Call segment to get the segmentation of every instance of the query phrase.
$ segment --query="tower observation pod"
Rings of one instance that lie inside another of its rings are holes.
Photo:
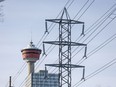
[[[27,62],[28,66],[28,74],[33,73],[34,73],[34,63],[38,60],[39,60],[41,52],[41,50],[36,47],[35,46],[32,41],[31,41],[29,45],[25,48],[21,50],[23,59],[24,60]]]

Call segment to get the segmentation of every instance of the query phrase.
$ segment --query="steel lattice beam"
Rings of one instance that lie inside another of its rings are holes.
[[[46,41],[42,42],[45,44],[49,44],[58,45],[59,47],[59,64],[45,64],[45,66],[47,66],[58,67],[59,69],[59,87],[64,87],[62,86],[71,87],[71,69],[74,68],[86,68],[83,66],[79,65],[75,65],[71,63],[71,46],[86,46],[84,47],[88,46],[86,44],[73,42],[71,40],[71,32],[72,24],[83,24],[84,26],[84,22],[73,20],[71,20],[68,13],[66,8],[65,7],[63,11],[60,19],[46,19],[46,32],[48,32],[47,27],[47,22],[51,22],[59,24],[59,41]]]

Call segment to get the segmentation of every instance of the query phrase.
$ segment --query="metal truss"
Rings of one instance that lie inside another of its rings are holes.
[[[59,47],[59,64],[45,64],[45,66],[47,66],[58,67],[59,69],[59,87],[71,87],[71,72],[72,68],[83,68],[84,70],[82,71],[86,71],[85,70],[85,66],[77,65],[71,63],[71,47],[74,46],[85,46],[86,48],[87,44],[72,42],[71,39],[71,32],[72,24],[80,24],[84,25],[84,22],[73,20],[71,20],[68,13],[66,8],[65,7],[63,11],[60,19],[46,19],[46,31],[48,31],[47,28],[47,22],[51,22],[56,23],[59,25],[59,41],[44,41],[43,44],[49,44],[58,45]],[[84,29],[83,27],[82,32],[84,35]],[[84,79],[84,75],[83,73],[83,77]]]

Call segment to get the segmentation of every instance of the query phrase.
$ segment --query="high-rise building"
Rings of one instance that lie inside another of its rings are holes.
[[[26,82],[26,87],[59,87],[59,75],[58,74],[48,73],[48,71],[46,70],[41,70],[37,73],[33,73],[28,76]]]

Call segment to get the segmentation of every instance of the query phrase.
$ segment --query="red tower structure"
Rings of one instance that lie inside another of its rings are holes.
[[[33,73],[34,73],[34,63],[38,60],[39,60],[41,52],[41,50],[36,47],[35,46],[32,41],[31,41],[29,45],[25,48],[21,50],[23,59],[24,60],[27,62],[28,66],[28,74]]]

